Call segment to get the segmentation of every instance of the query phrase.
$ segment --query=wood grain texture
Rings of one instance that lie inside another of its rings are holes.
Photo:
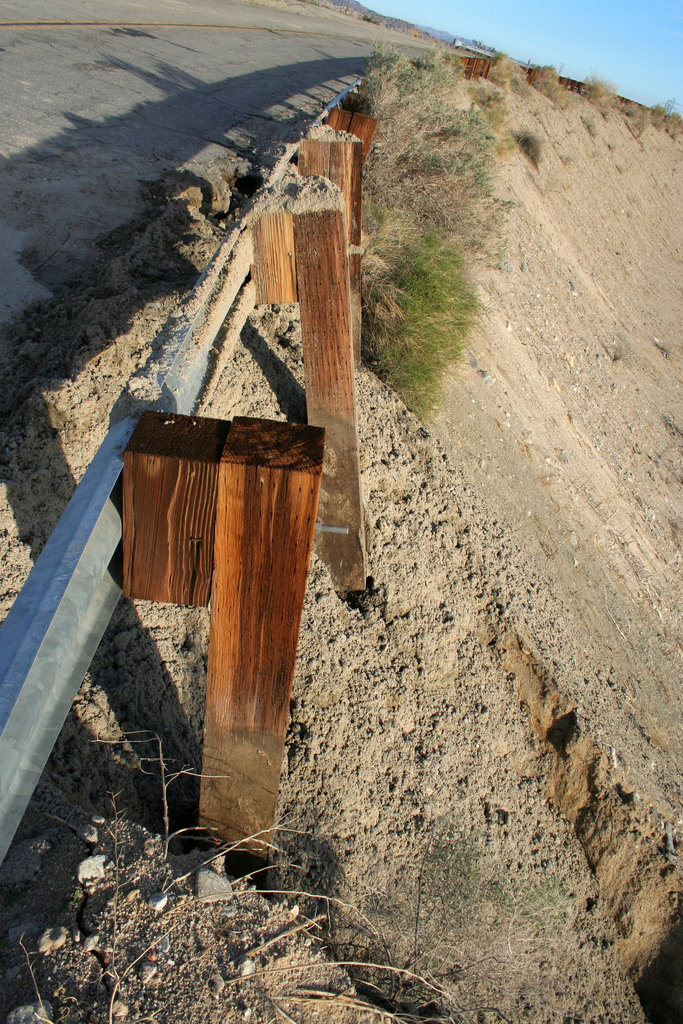
[[[345,203],[347,238],[350,245],[359,246],[361,242],[362,226],[362,144],[360,140],[348,141],[334,139],[326,140],[302,139],[299,146],[298,167],[300,175],[316,174],[327,178],[340,188]],[[349,267],[351,326],[355,363],[359,364],[361,357],[361,254],[354,253],[349,256]]]
[[[304,139],[299,143],[298,160],[298,170],[301,175],[317,174],[327,178],[339,187],[344,198],[348,241],[353,245],[359,245],[361,240],[362,143],[358,140],[350,141],[333,139],[329,140]]]
[[[348,535],[321,534],[316,539],[316,550],[329,566],[335,586],[341,592],[365,589],[366,576],[355,392],[354,360],[351,331],[350,290],[344,219],[340,211],[319,209],[294,216],[294,240],[297,269],[306,383],[307,416],[309,424],[325,427],[327,432],[325,469],[320,496],[320,518],[325,523],[349,527]]]
[[[186,605],[207,605],[210,597],[217,484],[220,458],[230,426],[227,421],[149,412],[143,415],[124,453],[123,486],[123,589],[124,596]]]
[[[256,305],[263,304],[294,302],[298,302],[296,272],[294,258],[293,229],[291,214],[283,212],[272,212],[262,214],[252,222],[251,229],[253,252],[252,274],[256,288]]]
[[[215,828],[220,838],[237,842],[257,832],[268,832],[273,827],[299,629],[316,517],[323,462],[324,430],[314,427],[235,418],[220,462],[215,537],[215,563],[212,592],[203,761],[200,801],[200,825]],[[257,841],[244,847],[265,857],[264,848]]]
[[[378,124],[377,120],[357,112],[352,112],[335,107],[328,116],[327,125],[333,129],[345,131],[354,135],[360,139],[363,145],[363,164],[367,158],[372,141]]]

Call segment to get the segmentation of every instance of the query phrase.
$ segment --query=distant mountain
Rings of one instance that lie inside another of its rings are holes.
[[[401,19],[385,16],[366,7],[354,0],[325,0],[325,5],[329,6],[344,13],[352,14],[367,20],[371,20],[385,27],[407,33],[414,29],[421,32],[425,31],[412,23]]]
[[[447,32],[423,26],[416,26],[421,31],[442,41],[450,45],[454,43],[457,37]]]

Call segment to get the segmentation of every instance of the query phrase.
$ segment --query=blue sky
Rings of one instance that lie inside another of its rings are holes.
[[[581,80],[594,73],[611,82],[620,94],[649,105],[676,97],[679,110],[683,111],[683,0],[621,0],[564,0],[560,3],[549,0],[482,0],[478,5],[450,0],[361,0],[369,7],[379,12],[483,41],[521,60],[541,64],[554,64],[564,75]]]

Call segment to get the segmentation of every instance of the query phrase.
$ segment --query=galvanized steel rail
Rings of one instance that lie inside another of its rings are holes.
[[[0,629],[0,863],[4,857],[49,756],[83,678],[122,593],[117,555],[122,529],[118,491],[124,451],[138,418],[126,415],[113,425],[75,492]],[[139,374],[155,384],[159,398],[153,407],[166,412],[191,414],[204,385],[211,347],[226,317],[232,313],[232,331],[237,334],[253,305],[253,286],[246,282],[251,264],[251,242],[239,226],[223,242],[195,286],[182,311],[167,325],[160,353]],[[292,143],[271,173],[270,182],[281,176],[297,147]],[[361,81],[359,77],[327,105],[316,124]]]

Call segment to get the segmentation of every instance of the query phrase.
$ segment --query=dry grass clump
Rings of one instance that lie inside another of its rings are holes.
[[[508,110],[503,89],[482,82],[471,90],[472,97],[482,111],[492,128],[499,134],[507,127]]]
[[[605,80],[593,74],[586,79],[585,86],[586,90],[585,94],[590,103],[594,106],[602,113],[603,117],[607,117],[608,113],[613,110],[616,104],[616,91],[615,87]]]
[[[651,108],[650,115],[652,125],[659,130],[663,129],[668,115],[664,106],[660,104],[656,104]]]
[[[528,88],[526,70],[502,52],[497,52],[492,59],[492,66],[489,75],[489,80],[505,91],[513,91],[520,94],[524,94]]]
[[[680,113],[676,112],[667,115],[665,125],[667,133],[674,139],[679,137],[683,132],[683,118]]]
[[[405,1022],[430,1021],[434,1024],[463,1024],[476,1021],[529,1020],[530,1001],[538,1005],[539,994],[550,983],[547,947],[566,948],[574,900],[559,880],[550,875],[534,886],[515,887],[505,873],[485,856],[482,846],[455,826],[436,825],[410,875],[400,880],[389,894],[375,893],[364,908],[365,917],[377,925],[375,935],[352,928],[339,928],[337,953],[357,962],[364,960],[371,964],[355,973],[356,988],[382,994],[382,1004],[392,1015],[388,1019]],[[393,978],[372,968],[378,963],[395,965]]]
[[[423,230],[431,228],[470,255],[489,255],[496,252],[503,206],[494,194],[496,134],[484,113],[474,105],[463,109],[467,93],[461,81],[461,66],[457,58],[434,51],[413,61],[389,48],[376,47],[368,63],[363,110],[380,120],[375,147],[365,166],[364,181],[365,196],[371,203],[407,214]]]
[[[543,140],[535,133],[525,130],[519,130],[512,133],[513,137],[519,148],[529,160],[536,169],[538,169],[542,158],[543,146]]]
[[[552,66],[547,66],[542,68],[536,76],[533,82],[533,87],[547,97],[557,107],[564,110],[568,105],[570,101],[570,95],[564,87],[560,84],[558,75],[556,69]]]
[[[506,110],[503,92],[493,85],[487,88],[497,97],[486,105],[489,116],[474,102],[467,109],[467,90],[461,81],[461,63],[446,52],[434,51],[413,61],[391,49],[376,47],[368,66],[364,94],[364,110],[379,120],[375,146],[364,169],[366,255],[363,266],[363,355],[375,371],[398,391],[412,410],[424,417],[439,398],[444,370],[461,355],[466,335],[478,311],[478,303],[464,270],[464,256],[484,258],[498,253],[503,204],[494,196],[495,156],[498,139],[490,119],[501,121]]]
[[[624,111],[628,128],[636,139],[640,138],[648,126],[652,125],[652,111],[648,108],[636,103],[630,102],[624,106]]]
[[[364,213],[370,239],[367,245],[363,263],[363,356],[370,366],[400,394],[408,406],[424,418],[440,397],[441,380],[445,370],[461,356],[468,332],[478,313],[479,303],[465,276],[462,256],[454,244],[438,236],[432,227],[422,231],[410,217],[395,211],[369,206]]]

